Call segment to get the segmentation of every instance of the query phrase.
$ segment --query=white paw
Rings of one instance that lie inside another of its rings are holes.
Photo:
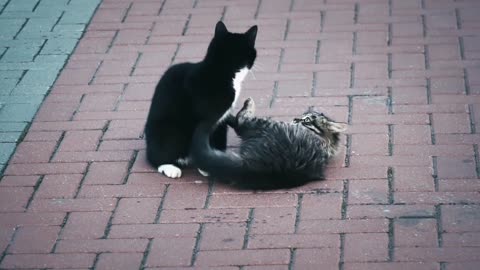
[[[197,169],[200,174],[205,177],[208,177],[209,175],[209,173],[200,169]]]
[[[158,167],[158,172],[161,173],[170,178],[177,178],[181,177],[182,173],[181,169],[171,164],[165,164]]]

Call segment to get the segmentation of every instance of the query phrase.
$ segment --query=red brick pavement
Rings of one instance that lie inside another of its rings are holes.
[[[345,269],[412,269],[439,270],[478,269],[480,257],[479,131],[480,107],[480,2],[472,0],[167,0],[104,0],[83,37],[2,176],[0,183],[0,269],[36,268],[119,269]],[[161,176],[146,164],[142,132],[154,85],[165,69],[172,63],[198,60],[203,56],[215,22],[222,18],[230,30],[243,31],[253,24],[259,24],[258,59],[254,73],[246,80],[242,97],[253,96],[261,114],[288,120],[312,106],[350,124],[342,152],[329,168],[327,180],[295,189],[261,193],[241,192],[224,186],[210,185],[194,171],[188,171],[182,179],[174,180]]]

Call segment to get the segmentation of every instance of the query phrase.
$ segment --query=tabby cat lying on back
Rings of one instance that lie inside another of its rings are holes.
[[[149,112],[145,128],[147,159],[160,172],[171,178],[177,178],[181,176],[180,166],[187,164],[193,132],[200,120],[213,119],[218,115],[228,115],[230,109],[239,95],[242,81],[254,63],[256,56],[256,51],[254,47],[257,31],[257,26],[252,26],[246,33],[230,33],[222,22],[218,22],[215,28],[215,34],[209,45],[206,55],[200,63],[183,63],[172,66],[163,75],[156,87]],[[215,120],[215,128],[207,138],[215,149],[225,150],[226,146],[227,126],[220,117]]]
[[[195,165],[206,171],[218,181],[235,185],[239,188],[265,190],[296,187],[314,180],[322,179],[325,166],[338,149],[340,133],[346,130],[346,125],[332,120],[323,114],[312,111],[303,114],[301,118],[294,119],[292,123],[288,123],[253,117],[254,104],[252,99],[247,99],[236,117],[230,116],[227,122],[232,126],[241,140],[239,155],[232,152],[222,152],[211,148],[208,139],[216,119],[201,122],[195,131],[193,138],[191,154]]]

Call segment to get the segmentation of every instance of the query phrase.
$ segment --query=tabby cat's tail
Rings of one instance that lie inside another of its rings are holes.
[[[283,172],[279,173],[263,171],[255,171],[251,169],[241,157],[228,150],[224,152],[211,148],[210,143],[210,133],[214,125],[202,121],[197,127],[193,136],[191,150],[191,155],[196,166],[200,169],[208,173],[217,181],[222,183],[231,184],[242,189],[267,190],[296,187],[301,185],[308,181],[301,181],[306,176]]]

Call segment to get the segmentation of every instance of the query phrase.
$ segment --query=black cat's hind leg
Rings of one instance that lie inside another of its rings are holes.
[[[185,158],[186,154],[185,146],[190,142],[180,136],[166,136],[164,135],[149,141],[147,145],[147,158],[152,165],[156,168],[159,173],[161,173],[170,178],[177,178],[181,177],[182,173],[177,160]]]

